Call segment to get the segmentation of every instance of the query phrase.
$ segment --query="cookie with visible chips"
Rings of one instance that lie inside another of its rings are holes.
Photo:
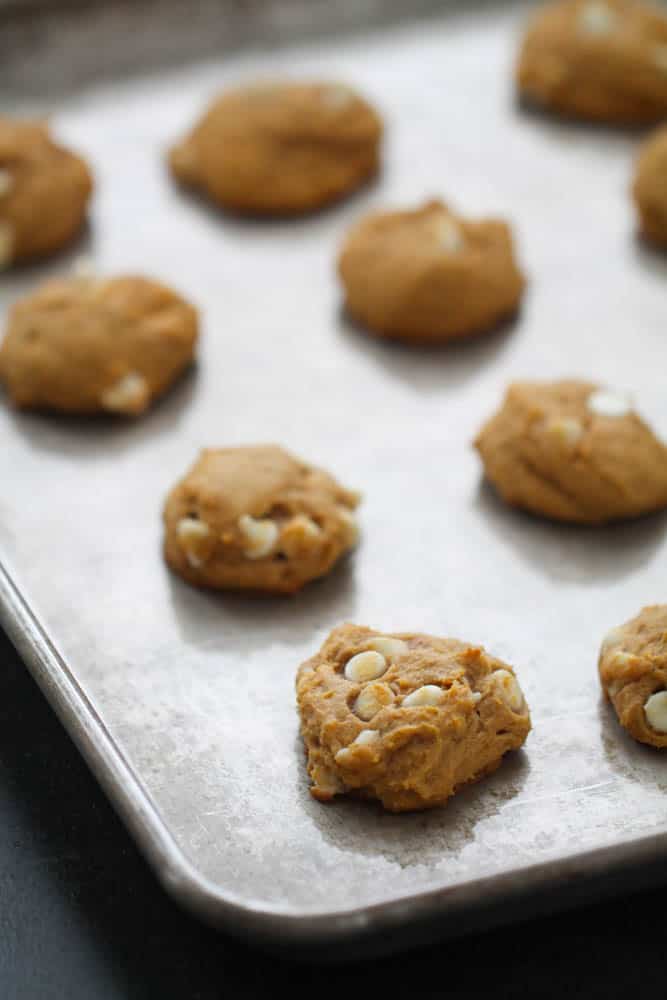
[[[169,493],[164,512],[165,534],[164,552],[169,567],[189,582],[201,587],[274,593],[294,593],[310,581],[323,576],[357,543],[358,531],[354,514],[360,495],[341,486],[331,475],[298,459],[274,444],[205,450],[187,474]]]
[[[187,137],[171,149],[168,162],[173,175],[181,184],[196,188],[220,206],[238,213],[284,216],[315,211],[353,192],[379,171],[382,122],[376,111],[350,88],[339,84],[268,81],[235,88],[219,96]]]
[[[594,525],[640,516],[667,506],[667,448],[635,412],[627,395],[585,381],[564,380],[555,382],[519,382],[510,386],[500,409],[483,427],[474,443],[482,459],[487,477],[507,503],[551,519]]]
[[[496,770],[505,754],[522,746],[530,729],[530,714],[513,669],[480,648],[454,639],[444,639],[417,633],[388,634],[348,623],[333,630],[318,653],[300,667],[295,685],[312,795],[322,802],[344,793],[379,800],[386,809],[395,812],[426,809],[443,803],[460,788]]]
[[[602,642],[598,665],[600,680],[605,694],[612,703],[620,724],[638,741],[663,749],[667,748],[667,605],[657,605],[644,608],[638,615],[621,626],[611,630]]]
[[[517,86],[524,99],[559,115],[615,125],[631,126],[652,123],[667,117],[667,16],[656,7],[632,0],[558,0],[540,9],[533,17],[523,40],[516,72]]]
[[[485,332],[516,313],[519,307],[525,283],[515,259],[511,233],[508,224],[498,220],[468,221],[456,215],[441,201],[433,200],[415,210],[375,213],[366,216],[352,228],[343,245],[338,262],[338,271],[344,287],[346,308],[350,316],[372,332],[382,337],[420,343],[440,343]]]
[[[198,316],[195,308],[166,286],[144,277],[121,277],[105,280],[89,276],[49,280],[10,309],[5,336],[0,346],[0,379],[15,406],[82,414],[109,413],[132,416],[140,414],[171,385],[192,360],[198,334]]]
[[[23,121],[0,116],[0,271],[16,263],[48,255],[68,244],[82,228],[93,186],[91,172],[83,159],[55,142],[46,123]]]

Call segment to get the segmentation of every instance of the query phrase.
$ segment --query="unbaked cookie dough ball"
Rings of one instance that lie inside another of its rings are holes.
[[[194,585],[223,589],[287,593],[297,592],[305,583],[327,574],[341,557],[356,545],[358,533],[354,512],[360,496],[338,484],[327,472],[304,463],[274,444],[204,450],[189,472],[170,492],[164,510],[166,563],[178,574]]]
[[[379,800],[386,809],[396,812],[423,809],[442,804],[461,787],[496,770],[506,752],[521,747],[531,727],[528,708],[513,669],[480,648],[454,639],[444,639],[417,633],[388,634],[348,623],[333,630],[318,653],[300,667],[295,684],[313,796],[323,802],[343,793]]]
[[[192,360],[198,333],[198,314],[190,304],[166,286],[142,277],[122,277],[106,280],[86,276],[51,280],[10,309],[5,337],[0,346],[0,378],[13,402],[20,407],[45,409],[84,414],[103,412],[134,416],[143,412],[157,396],[161,395]]]
[[[609,632],[601,645],[598,667],[603,690],[612,703],[620,723],[636,740],[661,748],[667,748],[667,604],[645,607],[636,617]]]
[[[440,201],[434,200],[415,210],[370,214],[353,227],[343,245],[338,266],[345,292],[347,310],[352,317],[373,332],[383,337],[419,342],[441,342],[473,335],[490,329],[517,311],[524,287],[524,280],[515,260],[509,225],[499,220],[469,221],[457,216]]]
[[[559,0],[541,9],[533,18],[523,41],[517,68],[517,85],[522,96],[540,106],[565,116],[620,125],[652,123],[667,116],[667,17],[658,9],[634,0]]]
[[[640,231],[645,238],[659,246],[667,248],[667,125],[659,130],[645,142],[641,149],[637,163],[633,189],[633,193],[640,220]]]
[[[14,120],[0,116],[0,270],[7,268],[14,263],[51,254],[72,240],[82,227],[93,185],[90,171],[82,159],[54,142],[46,124]]]
[[[290,216],[318,209],[357,189],[378,171],[382,123],[376,111],[350,88],[339,84],[266,82],[236,88],[219,96],[185,140],[172,148],[169,157],[170,168],[180,183],[197,188],[224,208],[243,213]]]
[[[508,504],[557,520],[595,525],[648,513],[667,506],[667,449],[633,410],[631,401],[624,394],[583,381],[564,380],[555,382],[517,382],[509,387],[501,409],[484,425],[475,442],[488,478]]]

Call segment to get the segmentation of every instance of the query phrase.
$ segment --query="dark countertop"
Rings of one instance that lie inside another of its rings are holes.
[[[663,985],[654,996],[664,996],[667,961],[663,940],[664,889],[657,888],[556,916],[550,916],[392,957],[329,967],[289,962],[265,955],[203,926],[177,908],[162,891],[5,636],[0,631],[0,999],[5,1000],[115,1000],[137,998],[204,1000],[221,997],[272,997],[284,988],[292,996],[307,996],[328,987],[344,995],[366,998],[384,988],[396,997],[554,997],[609,998],[649,991],[652,980]]]

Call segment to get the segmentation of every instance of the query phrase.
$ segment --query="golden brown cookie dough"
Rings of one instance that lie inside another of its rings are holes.
[[[659,246],[667,248],[667,125],[659,130],[645,142],[641,149],[637,163],[633,189],[633,193],[640,219],[640,229],[643,236]]]
[[[165,507],[165,558],[170,567],[192,584],[211,588],[287,593],[297,592],[304,584],[329,572],[337,561],[356,544],[358,534],[354,513],[360,495],[342,487],[326,472],[308,465],[274,444],[203,451],[189,472],[170,492]]]
[[[143,277],[121,277],[104,281],[91,277],[73,277],[49,281],[10,309],[6,333],[0,348],[0,378],[16,406],[86,414],[101,412],[135,415],[143,412],[156,397],[162,394],[191,361],[198,334],[197,310],[167,287]]]
[[[50,254],[70,242],[82,227],[92,189],[92,179],[89,169],[82,159],[52,141],[47,124],[19,121],[0,116],[0,270],[17,262]]]
[[[634,618],[608,633],[601,646],[598,665],[601,683],[606,696],[611,700],[621,725],[638,741],[660,748],[667,748],[667,604],[646,607]]]
[[[633,410],[629,397],[588,382],[566,380],[554,382],[517,382],[509,387],[501,409],[484,425],[475,442],[487,476],[507,503],[553,519],[595,525],[648,513],[667,505],[667,449]]]
[[[565,116],[620,125],[651,123],[667,116],[667,18],[660,10],[634,0],[559,0],[540,9],[530,23],[522,45],[516,74],[518,87],[522,96],[549,110]]]
[[[236,88],[220,96],[184,141],[174,146],[169,155],[170,168],[179,182],[199,189],[222,207],[243,213],[277,215],[298,214],[318,209],[355,190],[378,171],[382,123],[374,109],[345,85],[325,83],[266,82]]]
[[[348,793],[379,800],[386,809],[396,812],[423,809],[442,804],[461,787],[496,770],[506,752],[522,746],[530,729],[530,713],[512,668],[479,648],[460,641],[415,633],[386,634],[348,623],[333,630],[318,653],[300,667],[297,677],[297,698],[313,796],[323,802]]]
[[[517,311],[524,286],[524,280],[514,258],[510,229],[504,222],[495,220],[467,221],[453,214],[441,201],[434,200],[415,210],[371,214],[356,224],[348,235],[341,251],[338,268],[344,286],[348,313],[367,328],[384,337],[420,342],[440,342],[484,332]]]

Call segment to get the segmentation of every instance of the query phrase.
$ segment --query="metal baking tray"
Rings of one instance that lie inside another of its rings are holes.
[[[173,284],[201,307],[204,328],[199,364],[146,418],[136,422],[61,419],[0,409],[0,618],[168,892],[214,924],[271,946],[322,947],[331,958],[346,948],[399,947],[430,917],[437,933],[514,914],[517,900],[587,897],[616,886],[637,862],[667,858],[667,761],[626,737],[599,695],[595,658],[601,635],[646,604],[665,599],[667,517],[661,515],[600,531],[558,526],[504,508],[484,483],[470,441],[513,378],[575,375],[630,389],[658,431],[667,436],[667,398],[663,389],[666,260],[637,244],[628,189],[638,136],[562,124],[524,113],[515,104],[510,73],[526,6],[483,4],[339,37],[277,47],[249,46],[225,57],[84,86],[58,98],[31,99],[29,109],[51,109],[58,134],[91,159],[98,182],[89,234],[68,256],[0,278],[1,309],[85,251],[101,273],[143,271]],[[416,629],[481,643],[516,667],[532,710],[534,728],[523,751],[509,757],[497,773],[429,813],[392,816],[368,804],[340,800],[326,807],[310,799],[294,701],[294,670],[345,619],[389,630]],[[387,120],[385,166],[380,181],[331,211],[294,222],[251,222],[225,217],[175,189],[164,168],[164,150],[187,128],[215,90],[235,81],[282,73],[346,80],[373,99]],[[275,440],[364,491],[362,544],[354,557],[292,599],[262,600],[196,591],[168,573],[161,559],[161,505],[168,489],[202,447]],[[343,234],[359,214],[375,207],[408,205],[440,195],[470,215],[499,214],[512,220],[529,288],[519,320],[494,334],[446,349],[411,349],[379,342],[348,325],[333,264]]]

